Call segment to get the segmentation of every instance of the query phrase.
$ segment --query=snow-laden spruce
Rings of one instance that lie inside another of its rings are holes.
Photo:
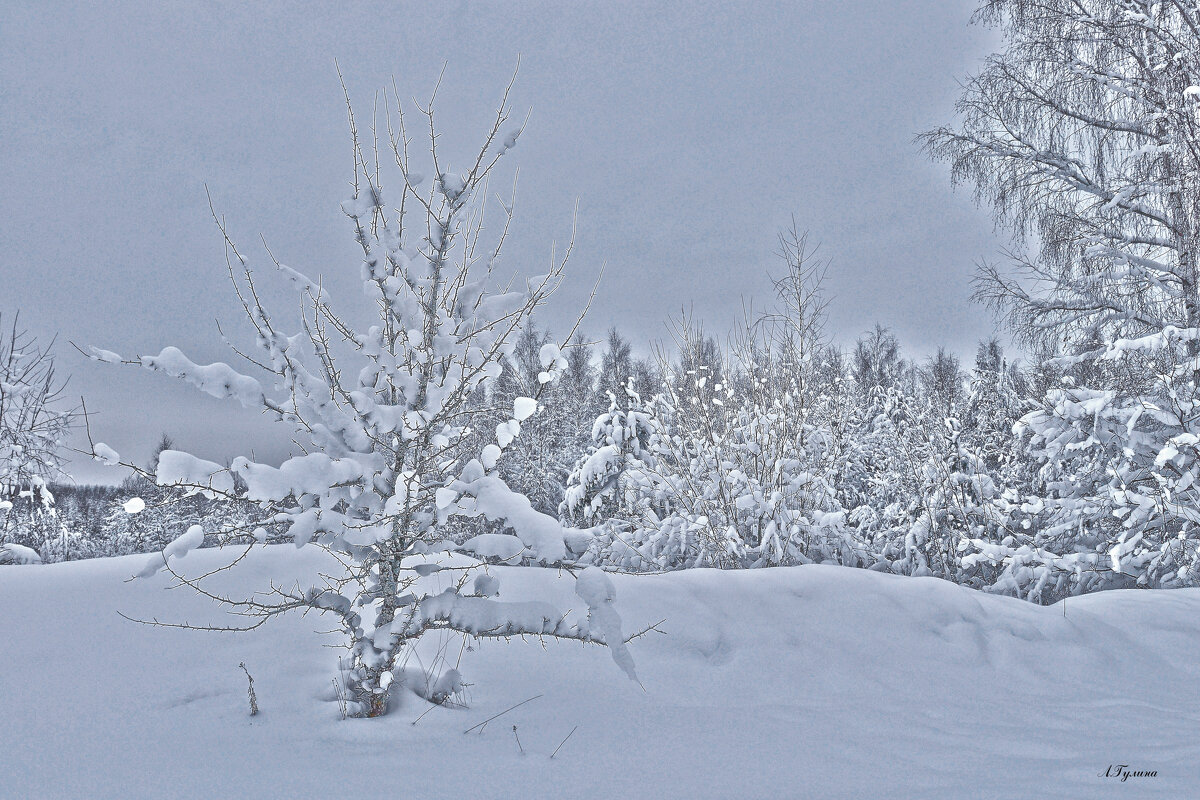
[[[353,303],[334,305],[319,283],[271,259],[276,269],[300,294],[303,314],[299,331],[288,330],[261,306],[250,264],[225,231],[230,275],[254,333],[253,352],[231,345],[260,378],[222,363],[197,365],[176,347],[127,361],[184,380],[205,393],[261,411],[294,430],[305,451],[275,466],[239,456],[227,467],[170,449],[160,453],[154,477],[159,485],[192,493],[253,501],[263,512],[261,524],[282,527],[295,546],[320,546],[335,555],[345,571],[325,576],[323,586],[274,588],[246,600],[210,593],[202,579],[181,579],[250,618],[250,628],[283,611],[313,609],[335,617],[348,637],[349,665],[343,672],[350,713],[372,717],[386,712],[390,694],[405,681],[399,661],[410,643],[432,630],[456,631],[471,637],[547,636],[607,644],[620,668],[635,676],[607,577],[594,568],[580,575],[578,593],[587,611],[584,617],[543,601],[505,602],[499,581],[486,574],[487,559],[566,566],[569,539],[583,551],[590,532],[565,528],[506,485],[496,468],[500,457],[538,408],[538,395],[516,397],[503,420],[481,439],[478,428],[490,412],[470,399],[497,377],[520,329],[563,279],[566,256],[553,261],[550,272],[497,292],[495,270],[512,212],[507,206],[492,242],[484,242],[485,190],[498,162],[516,145],[521,129],[511,129],[507,94],[478,153],[453,170],[439,147],[432,104],[420,110],[429,131],[434,179],[424,183],[409,167],[408,140],[400,107],[389,110],[386,133],[390,152],[364,153],[350,112],[356,167],[353,196],[341,204],[363,253],[361,284],[376,313],[359,323]],[[170,569],[204,540],[204,529],[193,525],[146,562],[142,575]],[[443,533],[451,517],[481,517],[502,524],[504,531],[451,542]],[[558,345],[548,343],[540,349],[540,386],[553,385],[567,365]],[[395,192],[386,196],[378,163],[389,156],[399,170]],[[427,592],[427,576],[445,575],[444,591]],[[457,673],[439,684],[461,687]],[[112,360],[115,354],[95,350],[99,360]]]

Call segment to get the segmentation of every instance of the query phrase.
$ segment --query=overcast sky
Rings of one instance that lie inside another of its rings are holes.
[[[394,76],[403,95],[426,97],[445,64],[439,103],[449,151],[462,153],[482,133],[519,55],[522,63],[512,103],[533,113],[512,161],[520,168],[516,222],[505,261],[512,270],[543,271],[553,243],[567,240],[576,201],[580,225],[569,282],[542,320],[553,328],[566,327],[604,263],[607,270],[585,330],[596,337],[614,323],[639,345],[664,335],[663,318],[688,306],[711,332],[723,333],[740,313],[742,297],[767,297],[777,231],[794,217],[830,257],[831,332],[847,344],[877,321],[896,330],[908,352],[923,356],[942,343],[966,354],[995,327],[986,310],[968,303],[974,263],[996,257],[1002,243],[966,191],[951,193],[946,168],[928,162],[913,143],[914,134],[950,120],[958,83],[994,46],[991,32],[968,24],[975,3],[954,0],[824,1],[779,4],[509,3],[91,3],[75,8],[6,3],[0,14],[0,312],[20,311],[28,327],[45,338],[58,333],[60,367],[88,402],[94,437],[141,461],[163,430],[199,456],[221,460],[251,450],[268,458],[286,447],[255,414],[201,395],[163,376],[85,361],[65,340],[135,355],[177,345],[197,361],[228,360],[213,322],[240,323],[225,275],[222,241],[208,213],[205,183],[236,238],[256,257],[260,233],[283,262],[352,292],[360,261],[338,202],[349,195],[350,153],[335,58],[363,115]],[[71,470],[82,480],[119,480],[122,474],[76,459]],[[269,300],[294,304],[294,295],[268,290]]]

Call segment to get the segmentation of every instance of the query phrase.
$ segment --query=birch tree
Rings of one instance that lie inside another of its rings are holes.
[[[1200,224],[1200,10],[1193,3],[1138,0],[990,0],[978,11],[978,19],[999,29],[1005,45],[965,87],[958,105],[960,123],[924,134],[927,151],[950,164],[953,181],[968,183],[1015,237],[1014,269],[986,266],[979,276],[979,297],[999,310],[1026,344],[1058,346],[1057,366],[1104,365],[1081,384],[1069,377],[1047,392],[1043,408],[1024,417],[1032,454],[1044,462],[1045,498],[1028,498],[1023,524],[1042,534],[1026,536],[1023,553],[988,551],[1016,568],[1007,589],[1036,599],[1103,586],[1190,585],[1200,578],[1196,526],[1200,519],[1196,482],[1200,437],[1200,268],[1197,263]],[[1056,558],[1038,561],[1044,544]]]

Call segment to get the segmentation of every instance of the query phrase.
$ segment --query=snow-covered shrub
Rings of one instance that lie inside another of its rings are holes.
[[[497,468],[502,455],[537,409],[540,390],[516,398],[484,447],[470,433],[487,419],[487,409],[474,402],[485,382],[497,378],[520,330],[562,279],[567,259],[556,260],[550,272],[516,284],[517,289],[496,291],[498,259],[508,220],[490,246],[483,244],[485,188],[496,167],[517,143],[521,128],[509,129],[509,107],[502,104],[482,145],[460,170],[452,170],[438,143],[432,103],[420,111],[429,130],[433,176],[425,180],[412,167],[401,109],[391,109],[387,133],[390,152],[364,153],[350,113],[356,165],[353,196],[341,205],[363,254],[360,279],[373,310],[366,317],[349,301],[336,309],[321,284],[272,259],[275,270],[298,290],[303,307],[301,329],[290,333],[262,307],[248,260],[225,233],[236,288],[253,330],[254,355],[245,360],[265,373],[270,383],[221,363],[199,366],[174,347],[128,362],[184,380],[209,394],[264,412],[306,442],[305,451],[275,466],[239,456],[227,467],[170,449],[161,454],[154,477],[158,485],[213,497],[249,500],[259,505],[262,522],[283,526],[291,542],[326,549],[345,567],[320,586],[273,589],[250,600],[227,599],[231,609],[252,618],[248,628],[289,610],[315,610],[335,617],[348,638],[344,680],[351,714],[373,717],[385,713],[394,688],[405,683],[400,661],[407,647],[429,631],[453,631],[475,637],[544,636],[606,643],[620,666],[633,676],[607,576],[592,570],[580,574],[576,591],[590,610],[585,618],[570,616],[546,601],[508,602],[495,599],[495,585],[476,592],[468,577],[501,551],[510,560],[569,566],[567,541],[588,540],[588,531],[566,530],[504,484]],[[146,562],[144,576],[166,568],[177,575],[175,561],[203,543],[207,531],[194,524]],[[445,539],[445,526],[454,517],[482,517],[504,524],[509,533],[490,533],[459,542]],[[567,364],[557,345],[548,342],[539,349],[539,388],[557,381]],[[391,159],[397,169],[396,206],[387,204],[379,162]],[[107,351],[93,351],[101,360],[123,360]],[[440,571],[452,578],[435,590]]]
[[[16,543],[0,544],[0,564],[17,564],[26,565],[42,563],[42,558],[36,550]]]

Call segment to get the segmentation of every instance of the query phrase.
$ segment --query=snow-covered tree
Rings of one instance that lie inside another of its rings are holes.
[[[606,643],[622,669],[634,675],[607,576],[593,568],[579,574],[576,591],[590,611],[583,619],[544,601],[506,602],[494,599],[497,580],[481,571],[490,557],[569,567],[567,539],[588,541],[589,532],[565,529],[506,486],[497,469],[502,455],[537,408],[540,389],[561,377],[567,362],[554,343],[539,348],[538,386],[513,401],[510,415],[494,428],[494,441],[476,450],[469,432],[486,421],[487,410],[472,402],[483,382],[499,378],[504,359],[512,356],[517,334],[563,278],[569,246],[548,272],[516,284],[517,289],[496,291],[498,262],[512,209],[508,206],[491,242],[483,236],[487,181],[518,141],[522,128],[511,128],[507,92],[479,149],[453,169],[440,143],[432,101],[419,111],[429,138],[431,175],[422,178],[409,157],[410,140],[398,101],[386,114],[386,151],[363,147],[350,111],[356,169],[353,196],[341,205],[363,254],[360,278],[375,311],[363,317],[350,301],[337,308],[320,283],[270,258],[276,272],[297,289],[304,307],[299,331],[290,332],[261,305],[250,263],[220,225],[228,246],[230,274],[253,331],[253,350],[234,348],[247,364],[268,376],[267,384],[224,363],[197,365],[176,348],[125,361],[181,379],[207,393],[265,413],[306,442],[304,451],[275,466],[239,456],[227,467],[174,450],[161,452],[155,476],[158,485],[257,502],[264,521],[284,526],[294,544],[320,547],[335,555],[345,572],[329,574],[324,585],[291,589],[279,587],[250,599],[225,598],[232,609],[251,618],[249,628],[290,610],[315,610],[335,617],[347,636],[348,664],[343,675],[352,713],[366,717],[384,714],[394,687],[405,684],[400,662],[405,649],[429,631],[452,631],[475,637],[544,636]],[[143,575],[166,569],[177,574],[176,560],[201,543],[206,532],[197,524],[149,559]],[[512,532],[480,535],[462,543],[445,540],[442,527],[454,516],[482,516],[505,525]],[[381,161],[395,165],[397,188],[386,196]],[[441,676],[449,694],[462,685],[456,674]],[[453,577],[447,588],[431,589],[442,570]],[[96,455],[114,461],[112,448],[97,444]],[[117,354],[96,350],[100,360],[123,361]]]
[[[917,474],[917,502],[912,505],[918,514],[904,533],[903,557],[892,564],[892,571],[916,575],[933,575],[958,582],[966,582],[958,556],[964,549],[963,540],[976,540],[992,536],[999,522],[993,504],[1000,490],[983,460],[964,443],[959,419],[947,416],[938,417],[936,409],[932,414],[915,414],[910,417],[916,436],[910,437],[925,455]]]
[[[962,399],[963,389],[963,377],[958,358],[943,347],[939,347],[935,355],[931,357],[921,373],[925,395],[944,417],[954,416]]]
[[[594,347],[578,334],[564,353],[567,360],[567,367],[562,377],[556,385],[556,414],[562,417],[569,437],[569,445],[572,451],[572,462],[582,455],[588,443],[593,422],[600,410],[600,400],[597,390],[597,369],[593,362]]]
[[[504,359],[502,372],[489,395],[493,415],[492,426],[507,422],[517,398],[537,396],[540,410],[522,425],[521,434],[504,451],[499,463],[499,473],[509,487],[527,497],[535,509],[546,514],[556,514],[568,474],[579,455],[582,432],[572,424],[577,418],[565,413],[563,381],[570,371],[569,347],[563,354],[569,361],[561,379],[546,385],[538,380],[543,370],[539,354],[551,341],[550,332],[539,329],[531,320],[517,335],[512,355]]]
[[[895,387],[903,391],[912,388],[903,385],[910,366],[903,357],[898,338],[887,327],[877,324],[872,330],[857,340],[851,355],[850,371],[861,398],[865,402],[870,403],[871,396]]]
[[[19,315],[14,315],[10,326],[0,316],[0,542],[40,538],[29,529],[41,525],[54,500],[47,484],[62,475],[62,445],[76,417],[76,411],[63,403],[65,383],[56,376],[52,344],[44,347],[19,324]]]
[[[634,379],[630,377],[624,391],[626,396],[624,403],[612,395],[608,411],[595,419],[591,433],[594,449],[579,460],[570,475],[559,511],[563,519],[593,525],[602,522],[612,523],[621,530],[635,529],[652,521],[651,510],[647,503],[652,485],[650,471],[655,467],[658,438],[664,434],[662,422],[656,415],[656,397],[645,402],[634,388]]]
[[[1015,273],[990,266],[983,271],[981,297],[1006,314],[1016,334],[1032,344],[1055,343],[1065,379],[1047,391],[1042,408],[1023,419],[1032,454],[1041,461],[1042,496],[1024,498],[1014,519],[1031,530],[1029,543],[1002,552],[993,546],[978,557],[1008,565],[1003,590],[1038,600],[1104,586],[1182,586],[1200,580],[1196,444],[1200,439],[1200,262],[1200,10],[1192,4],[1143,0],[991,0],[979,14],[1004,36],[1004,46],[966,86],[958,105],[961,124],[925,135],[930,153],[950,162],[954,180],[969,182],[1021,242],[1032,237],[1038,244],[1033,256],[1018,258]]]
[[[995,339],[980,343],[975,365],[961,413],[963,441],[983,459],[988,469],[995,472],[1006,471],[1023,460],[1013,428],[1030,408],[1026,395],[1027,388],[1025,378],[1015,366],[1008,364],[1003,355],[1003,350]],[[1009,477],[1001,482],[1008,483]]]
[[[634,361],[631,345],[614,326],[608,332],[597,378],[598,382],[597,391],[598,402],[607,403],[609,397],[615,397],[619,403],[629,400],[624,391],[634,373]],[[597,408],[597,413],[602,413],[605,407]]]
[[[163,433],[153,449],[149,461],[141,471],[129,474],[120,486],[120,494],[109,503],[100,534],[105,550],[114,555],[160,551],[183,531],[195,524],[203,524],[208,509],[213,503],[197,493],[174,487],[158,486],[153,479],[163,453],[173,451],[176,445],[168,434]]]

